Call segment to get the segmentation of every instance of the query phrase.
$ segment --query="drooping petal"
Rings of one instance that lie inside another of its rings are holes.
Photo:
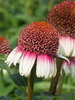
[[[75,38],[73,41],[73,50],[72,57],[75,57]]]
[[[65,37],[63,36],[59,38],[59,47],[57,53],[65,56],[69,56],[72,55],[73,49],[73,39],[69,37]]]
[[[70,58],[70,64],[69,64],[71,71],[72,77],[75,77],[75,58]]]
[[[66,75],[70,74],[71,72],[70,68],[69,63],[68,63],[65,61],[63,61],[62,68],[64,71]],[[61,71],[61,73],[62,73],[62,72]]]
[[[30,75],[31,71],[32,68],[35,62],[36,58],[36,54],[33,52],[34,53],[26,52],[22,55],[24,56],[21,58],[19,69],[20,74],[25,76],[28,77]]]
[[[56,61],[56,59],[52,59],[52,63],[53,71],[53,77],[55,77],[57,72]]]
[[[38,55],[37,59],[37,63],[36,72],[37,77],[41,77],[48,78],[53,76],[54,72],[54,66],[52,61],[51,60],[50,56],[46,55]]]
[[[75,77],[75,64],[71,64],[71,67],[72,77]]]
[[[23,52],[24,51],[20,50],[16,52],[15,57],[13,62],[15,67],[17,63]]]
[[[69,64],[70,63],[69,59],[66,57],[62,55],[58,54],[56,56],[59,58],[66,60]]]
[[[10,67],[13,62],[16,55],[15,55],[18,50],[19,50],[18,47],[18,45],[8,56],[6,61],[4,62],[7,63],[9,67]]]
[[[21,57],[19,68],[19,72],[21,76],[24,76],[23,64],[24,60],[24,53],[22,57],[22,59]]]

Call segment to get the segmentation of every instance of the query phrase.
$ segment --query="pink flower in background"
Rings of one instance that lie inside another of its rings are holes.
[[[7,41],[4,37],[0,36],[0,54],[9,54],[11,51],[11,47],[8,41],[8,39]],[[8,72],[4,69],[2,70],[4,75],[8,74],[6,73]],[[1,71],[1,67],[0,69]]]
[[[59,37],[59,47],[57,53],[66,57],[75,57],[75,2],[67,0],[68,1],[64,1],[58,4],[49,12],[46,20],[48,23],[53,25],[57,32],[59,32],[60,36]],[[64,69],[66,74],[70,73],[71,72],[72,72],[72,76],[74,76],[75,69],[74,65],[75,67],[75,61],[73,59],[69,58],[70,62],[70,64],[65,61],[64,61],[62,66],[63,66],[62,68]]]
[[[74,2],[67,0],[68,1],[64,1],[60,3],[55,6],[54,7],[48,14],[46,21],[50,24],[52,24],[56,30],[57,31],[58,31],[60,35],[59,40],[59,45],[58,54],[60,54],[64,56],[73,57],[75,56],[75,2]]]
[[[26,26],[21,32],[18,39],[18,46],[11,52],[7,58],[6,63],[9,65],[7,66],[11,66],[12,62],[16,67],[17,62],[20,62],[19,67],[19,72],[21,76],[26,76],[27,78],[30,74],[36,60],[36,73],[37,77],[42,77],[46,78],[53,77],[55,76],[57,71],[56,66],[56,59],[52,57],[55,55],[56,55],[57,49],[58,49],[59,41],[58,35],[56,34],[55,30],[52,26],[45,22],[35,22],[31,24]]]
[[[9,43],[8,40],[7,41],[4,37],[0,36],[0,54],[9,54],[11,52],[11,48]]]

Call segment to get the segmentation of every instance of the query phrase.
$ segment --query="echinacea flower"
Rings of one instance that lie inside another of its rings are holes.
[[[11,47],[8,41],[8,39],[7,41],[4,37],[0,36],[0,54],[9,54],[11,51]],[[4,69],[2,70],[4,75],[6,75],[7,71]],[[0,69],[1,71],[1,67]]]
[[[75,2],[67,0],[68,1],[64,1],[58,4],[49,12],[46,20],[48,23],[53,25],[56,30],[57,31],[58,31],[60,35],[59,40],[59,45],[60,45],[58,50],[58,54],[60,54],[64,56],[73,57],[75,56]]]
[[[21,61],[20,62],[19,67],[19,72],[21,76],[25,76],[26,77],[30,76],[30,74],[36,60],[36,73],[37,77],[43,77],[47,78],[50,77],[54,77],[56,74],[57,69],[56,68],[56,60],[57,59],[53,58],[54,54],[55,56],[58,48],[59,42],[58,34],[57,36],[55,29],[52,26],[45,22],[34,22],[34,23],[27,25],[21,32],[18,39],[18,46],[11,52],[7,58],[6,63],[9,65],[7,66],[11,66],[12,62],[16,67],[17,62]]]
[[[9,43],[8,40],[7,41],[4,37],[0,36],[0,54],[9,54],[11,52],[11,48]]]

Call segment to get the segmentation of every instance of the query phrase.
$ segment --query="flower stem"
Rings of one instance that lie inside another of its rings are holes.
[[[64,80],[65,74],[64,70],[62,70],[62,75],[60,77],[58,87],[56,94],[58,95],[62,93],[61,92]]]
[[[57,58],[56,61],[57,69],[57,73],[55,77],[53,78],[52,79],[49,91],[50,94],[55,95],[58,82],[59,78],[62,65],[63,60],[59,58]]]
[[[27,96],[26,100],[32,100],[33,91],[34,85],[34,80],[35,76],[36,66],[34,64],[34,68],[33,66],[30,76],[28,80],[28,87]]]

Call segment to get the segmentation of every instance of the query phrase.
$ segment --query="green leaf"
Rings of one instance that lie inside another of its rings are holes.
[[[3,60],[0,60],[0,67],[1,69],[5,69],[8,70],[8,68],[6,64],[5,64]]]
[[[3,96],[2,97],[1,95],[0,100],[9,100],[9,99]]]
[[[16,85],[21,86],[27,86],[27,79],[19,75],[21,74],[18,73],[16,74],[10,74],[10,78],[13,80]]]

